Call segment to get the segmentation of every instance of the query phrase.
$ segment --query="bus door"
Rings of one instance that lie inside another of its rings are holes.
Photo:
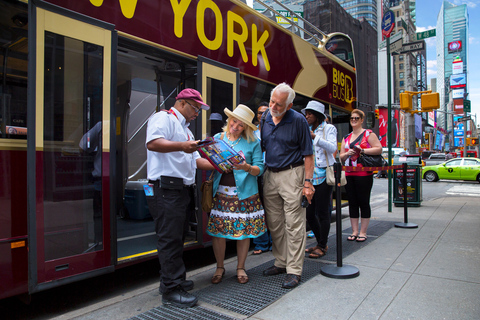
[[[32,48],[35,53],[35,134],[28,137],[28,143],[36,146],[28,150],[29,167],[34,168],[29,174],[28,181],[35,181],[34,198],[30,197],[29,215],[30,219],[29,232],[31,238],[29,255],[30,293],[60,284],[114,270],[111,262],[110,237],[110,187],[113,182],[110,178],[111,163],[110,142],[113,122],[111,118],[111,81],[112,47],[115,40],[111,25],[91,24],[36,7],[36,42]]]
[[[239,86],[240,76],[239,69],[199,56],[197,71],[198,69],[197,87],[205,101],[211,108],[207,111],[202,111],[201,123],[201,127],[195,126],[194,131],[196,139],[204,139],[209,136],[213,136],[221,130],[227,118],[224,112],[225,107],[231,110],[235,109],[239,102]],[[197,207],[199,208],[197,215],[197,224],[198,222],[197,232],[205,230],[208,218],[206,213],[201,213],[200,197],[198,197]],[[199,170],[197,173],[197,181],[205,181],[206,173]],[[204,243],[212,239],[204,232],[200,232]]]

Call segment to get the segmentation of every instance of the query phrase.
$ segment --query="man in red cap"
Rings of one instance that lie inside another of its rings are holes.
[[[196,168],[213,171],[214,167],[205,159],[201,158],[198,152],[198,144],[188,127],[191,121],[195,119],[202,109],[208,110],[209,106],[204,103],[199,92],[193,89],[184,89],[177,95],[175,104],[170,110],[156,113],[148,122],[146,138],[147,156],[147,172],[149,183],[146,193],[150,212],[154,220],[157,237],[157,248],[160,265],[160,291],[162,295],[162,302],[180,307],[191,307],[195,305],[198,299],[186,291],[193,289],[193,281],[186,280],[186,271],[183,259],[183,246],[190,216],[195,207],[193,200]]]

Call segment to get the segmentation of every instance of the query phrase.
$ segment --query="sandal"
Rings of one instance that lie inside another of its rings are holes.
[[[258,249],[260,250],[254,250],[252,254],[255,255],[259,255],[265,252],[267,252],[262,250]]]
[[[357,240],[358,236],[357,235],[353,235],[353,234],[347,237],[348,242],[349,241],[353,241]]]
[[[225,274],[225,268],[223,267],[217,267],[217,269],[223,269],[223,271],[221,275],[214,275],[211,279],[211,283],[213,284],[217,284],[221,282],[223,278],[223,277]]]
[[[357,236],[359,237],[355,240],[358,242],[365,242],[367,240],[367,236]]]
[[[238,283],[243,284],[247,283],[249,281],[248,276],[248,275],[244,274],[246,275],[240,275],[240,276],[237,274],[237,279]],[[238,270],[243,270],[245,273],[245,269],[243,268],[237,268],[237,273],[238,272]]]
[[[311,253],[318,249],[321,249],[318,245],[307,249],[305,249],[305,253]]]
[[[314,259],[322,257],[326,254],[328,250],[328,246],[325,248],[323,248],[319,247],[310,253],[308,257],[310,258],[314,258]]]

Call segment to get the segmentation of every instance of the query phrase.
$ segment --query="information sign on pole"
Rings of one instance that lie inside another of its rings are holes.
[[[390,44],[392,44],[402,39],[403,37],[403,32],[402,30],[398,30],[395,34],[390,37]],[[378,50],[382,49],[386,47],[386,40],[384,40],[380,42]]]
[[[402,49],[403,44],[403,40],[401,40],[390,44],[390,52],[393,53],[394,53]]]
[[[463,106],[464,112],[471,112],[471,104],[470,100],[464,100],[463,102]]]
[[[425,32],[416,33],[416,40],[422,40],[431,37],[435,37],[436,35],[436,29],[430,29],[432,30],[423,31]]]
[[[425,49],[425,41],[423,40],[421,41],[419,41],[407,43],[403,44],[402,48],[400,52],[401,53],[405,53],[415,51],[419,51]]]
[[[394,27],[395,23],[395,17],[393,11],[389,10],[390,11],[385,12],[384,16],[383,16],[381,25],[382,29],[382,35],[383,35],[388,38],[389,38],[392,31]]]

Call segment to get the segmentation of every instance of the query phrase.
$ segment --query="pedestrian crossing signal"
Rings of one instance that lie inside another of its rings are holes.
[[[430,93],[422,94],[421,97],[421,103],[422,111],[432,111],[439,108],[440,104],[439,93],[435,92],[434,93]]]
[[[478,138],[470,138],[470,144],[471,146],[475,146],[479,144]]]
[[[400,93],[400,109],[404,111],[411,111],[412,107],[412,96],[408,93]]]

